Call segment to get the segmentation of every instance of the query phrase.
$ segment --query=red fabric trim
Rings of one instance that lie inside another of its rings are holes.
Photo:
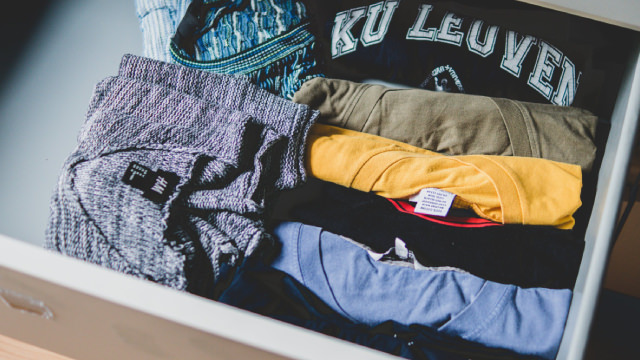
[[[450,226],[469,228],[474,228],[494,226],[502,226],[503,224],[491,221],[483,218],[463,217],[446,216],[446,217],[435,216],[417,213],[414,213],[415,207],[406,201],[386,198],[394,205],[394,207],[401,212],[413,215],[424,219],[433,222]]]

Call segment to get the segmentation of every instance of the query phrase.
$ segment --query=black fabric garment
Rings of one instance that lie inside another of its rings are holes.
[[[231,280],[220,293],[217,301],[275,319],[388,353],[410,359],[449,360],[483,360],[534,359],[530,357],[524,357],[502,349],[492,349],[479,344],[441,334],[427,327],[415,325],[405,326],[392,321],[388,321],[374,327],[353,322],[336,313],[306,287],[287,274],[255,260],[249,259],[235,271]]]
[[[550,226],[512,225],[494,226],[479,228],[464,228],[440,224],[398,211],[389,200],[373,193],[368,193],[312,178],[305,186],[313,186],[317,196],[313,197],[292,196],[301,199],[284,211],[282,216],[304,223],[321,227],[333,233],[345,236],[379,253],[384,253],[394,246],[396,237],[402,239],[423,266],[449,266],[461,269],[488,280],[522,287],[573,288],[584,249],[584,240],[574,238],[572,230],[561,230]]]
[[[622,76],[619,53],[628,46],[618,46],[629,39],[629,33],[612,31],[610,26],[586,19],[529,5],[502,1],[484,1],[480,4],[469,1],[420,0],[384,1],[362,0],[308,0],[311,17],[322,60],[322,72],[329,77],[353,80],[376,79],[426,89],[510,98],[516,100],[582,107],[600,116],[608,116],[613,104],[612,92],[616,92]],[[612,49],[612,41],[618,45],[616,49]]]

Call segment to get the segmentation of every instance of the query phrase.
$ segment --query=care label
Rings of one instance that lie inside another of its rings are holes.
[[[158,203],[162,203],[167,201],[169,197],[173,192],[180,180],[177,174],[161,170],[155,172],[148,168],[136,162],[131,161],[122,179],[124,183],[138,189],[143,190],[143,196],[148,199]]]
[[[417,201],[414,212],[424,214],[438,216],[445,216],[448,214],[456,195],[452,193],[436,188],[426,188],[421,190],[419,194],[411,198],[412,201]]]

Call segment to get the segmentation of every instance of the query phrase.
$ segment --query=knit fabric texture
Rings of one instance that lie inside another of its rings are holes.
[[[245,77],[206,72],[176,64],[172,64],[144,57],[127,54],[122,58],[118,76],[161,85],[176,91],[191,95],[226,108],[239,110],[252,116],[253,121],[268,127],[285,137],[287,144],[278,161],[274,166],[280,166],[280,177],[276,180],[279,187],[294,187],[298,182],[298,177],[303,181],[307,179],[304,171],[305,163],[303,152],[299,150],[304,147],[311,126],[320,113],[305,105],[297,105],[286,99],[274,95],[250,82]],[[297,169],[297,174],[292,178],[287,178],[290,174],[284,169]]]
[[[251,1],[234,0],[230,1],[178,0],[135,0],[136,12],[143,35],[143,52],[146,57],[221,74],[241,74],[261,88],[290,100],[303,83],[313,78],[325,76],[319,71],[316,59],[315,38],[309,30],[309,18],[304,2],[295,0]]]
[[[45,247],[56,251],[175,288],[207,296],[220,277],[222,264],[234,267],[246,257],[267,252],[273,242],[263,224],[269,196],[277,191],[297,187],[305,179],[302,157],[306,133],[318,114],[308,108],[280,98],[241,80],[216,76],[217,82],[207,82],[206,90],[219,94],[213,102],[179,90],[203,76],[198,72],[182,73],[165,63],[124,56],[121,71],[132,75],[107,77],[95,86],[85,121],[79,133],[77,147],[66,160],[52,198]],[[260,109],[263,119],[241,109],[248,104]],[[133,60],[144,76],[138,76],[127,60]],[[282,159],[297,152],[292,161],[282,164]],[[156,69],[163,76],[148,75]],[[165,86],[160,79],[164,79],[173,86]]]

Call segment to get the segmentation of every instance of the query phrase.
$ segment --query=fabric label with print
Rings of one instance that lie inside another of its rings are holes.
[[[410,199],[417,202],[414,212],[424,214],[438,216],[445,216],[448,214],[456,195],[452,193],[436,188],[426,188],[421,190],[419,194]]]
[[[136,162],[131,162],[122,179],[123,182],[137,189],[143,190],[143,196],[148,199],[155,202],[160,203],[167,201],[169,197],[173,192],[180,179],[177,174],[160,170],[156,172]]]

